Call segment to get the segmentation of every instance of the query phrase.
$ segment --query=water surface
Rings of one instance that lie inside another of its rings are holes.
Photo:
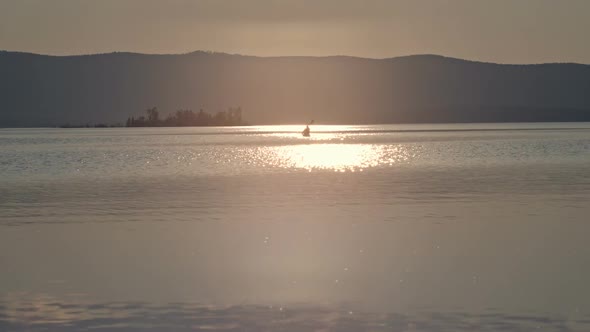
[[[590,329],[590,268],[587,242],[590,189],[590,123],[492,124],[353,126],[312,126],[312,138],[300,137],[301,126],[209,128],[0,129],[0,330],[59,331],[94,329],[127,331],[150,330],[293,330],[528,331],[585,331]]]

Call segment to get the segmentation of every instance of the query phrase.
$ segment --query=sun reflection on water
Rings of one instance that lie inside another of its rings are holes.
[[[394,164],[406,161],[411,157],[409,153],[400,146],[365,144],[310,144],[292,145],[273,147],[266,156],[266,161],[272,165],[284,168],[289,168],[304,169],[309,171],[316,170],[331,170],[340,172],[351,171],[362,171],[367,168]]]

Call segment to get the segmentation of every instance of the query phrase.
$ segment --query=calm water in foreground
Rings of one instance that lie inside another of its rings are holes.
[[[331,331],[590,331],[590,124],[545,124],[349,126],[313,126],[311,139],[300,137],[301,126],[225,128],[0,129],[0,331],[185,331],[192,330]]]

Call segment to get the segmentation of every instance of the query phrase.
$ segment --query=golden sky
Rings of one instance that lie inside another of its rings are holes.
[[[428,0],[239,0],[0,0],[0,49],[59,55],[126,51],[146,53],[181,53],[203,50],[264,56],[287,55],[347,55],[377,58],[429,53],[476,60],[507,63],[572,62],[590,63],[590,45],[587,41],[590,30],[590,1],[582,0]]]

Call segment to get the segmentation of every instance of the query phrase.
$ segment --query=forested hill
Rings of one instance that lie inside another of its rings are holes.
[[[579,64],[505,65],[467,61],[433,55],[421,55],[384,59],[367,59],[341,56],[325,57],[256,57],[204,52],[176,55],[152,55],[121,53],[60,57],[0,51],[0,127],[25,126],[55,126],[64,124],[103,123],[124,123],[129,116],[142,113],[148,108],[155,106],[162,112],[203,109],[214,112],[232,107],[242,107],[244,120],[252,124],[304,123],[314,118],[318,123],[348,123],[469,122],[560,121],[590,121],[590,66]]]

